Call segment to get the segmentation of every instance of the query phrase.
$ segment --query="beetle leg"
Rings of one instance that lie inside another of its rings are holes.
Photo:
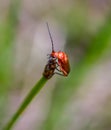
[[[58,65],[56,61],[56,68],[60,66]]]
[[[60,72],[63,72],[60,70],[56,67],[55,69]]]
[[[56,72],[53,73],[59,75],[61,76],[65,76],[63,74]]]

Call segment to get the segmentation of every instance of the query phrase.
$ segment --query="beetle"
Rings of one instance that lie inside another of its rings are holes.
[[[47,25],[47,27],[50,38],[52,46],[52,51],[50,55],[50,57],[55,58],[58,60],[57,65],[59,68],[60,69],[56,68],[56,69],[61,72],[62,72],[63,77],[64,76],[68,76],[68,75],[70,71],[70,66],[68,56],[66,53],[61,51],[55,52],[54,47],[53,39],[52,38],[49,27],[48,23],[46,23]]]
[[[57,63],[60,69],[59,71],[63,73],[63,76],[68,76],[68,75],[70,71],[70,67],[68,57],[66,53],[61,51],[57,51],[59,52],[53,52],[51,53],[51,57],[54,57],[58,59],[58,62]]]

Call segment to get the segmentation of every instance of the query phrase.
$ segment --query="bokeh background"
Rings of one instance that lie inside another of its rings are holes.
[[[0,130],[7,123],[20,105],[24,98],[36,82],[41,78],[44,67],[47,62],[47,54],[51,54],[51,44],[46,25],[47,21],[49,24],[54,43],[55,51],[65,51],[69,56],[71,71],[68,78],[56,75],[51,78],[40,92],[34,99],[17,121],[12,130],[111,130],[111,1],[109,0],[0,0]]]

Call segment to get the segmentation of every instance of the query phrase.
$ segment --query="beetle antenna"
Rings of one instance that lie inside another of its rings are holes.
[[[54,50],[54,46],[53,41],[49,27],[48,22],[46,22],[47,27],[50,38],[52,45],[52,53]]]

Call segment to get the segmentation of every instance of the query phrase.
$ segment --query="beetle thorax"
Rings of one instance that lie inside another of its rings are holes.
[[[52,52],[51,56],[59,59],[63,59],[64,57],[64,52],[58,51],[60,52]]]

